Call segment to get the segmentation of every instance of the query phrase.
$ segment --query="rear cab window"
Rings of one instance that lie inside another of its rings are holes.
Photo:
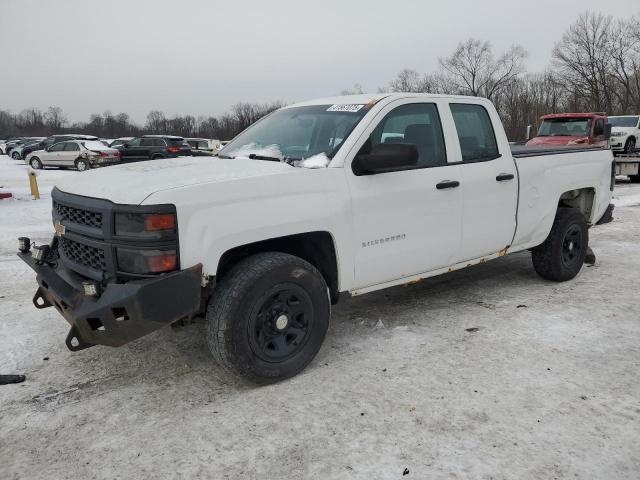
[[[450,106],[451,111],[457,131],[463,162],[476,162],[493,160],[500,156],[494,131],[492,122],[487,111],[482,105],[472,104],[452,103]]]

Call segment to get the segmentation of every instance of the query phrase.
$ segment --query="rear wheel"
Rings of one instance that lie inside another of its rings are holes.
[[[83,171],[87,170],[91,168],[89,162],[83,159],[79,159],[75,161],[75,165],[78,171]]]
[[[34,169],[42,169],[43,167],[41,160],[37,157],[32,157],[29,162],[29,165]]]
[[[15,160],[20,160],[21,158],[20,154],[18,152],[14,151],[13,153],[12,151],[11,157]]]
[[[276,382],[292,376],[303,370],[313,359],[321,347],[329,324],[330,306],[326,283],[319,271],[309,263],[295,256],[277,252],[255,254],[241,261],[224,276],[215,291],[207,309],[206,335],[209,347],[216,361],[227,370],[250,381],[263,384]]]
[[[161,159],[166,158],[161,154],[156,154],[152,155],[151,159],[153,160],[157,159]]]
[[[539,275],[546,279],[559,282],[569,280],[575,277],[581,269],[586,257],[588,245],[588,227],[583,214],[579,210],[571,208],[559,208],[556,215],[551,231],[545,242],[532,250],[532,257],[534,268]]]

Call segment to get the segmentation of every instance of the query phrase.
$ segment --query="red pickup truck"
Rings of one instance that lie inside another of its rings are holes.
[[[539,128],[537,136],[527,142],[527,146],[545,146],[586,145],[606,147],[610,134],[606,133],[611,131],[608,125],[607,116],[601,113],[565,113],[563,114],[550,114],[541,117],[542,122]]]

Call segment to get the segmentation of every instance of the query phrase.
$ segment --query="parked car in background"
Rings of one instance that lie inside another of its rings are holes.
[[[121,152],[122,161],[133,161],[168,158],[174,158],[182,156],[191,156],[191,150],[188,144],[183,137],[164,135],[148,135],[135,138],[121,145],[114,146]]]
[[[18,145],[11,149],[10,156],[15,160],[21,160],[25,158],[27,154],[36,149],[38,149],[43,137],[35,139],[31,139],[25,142]]]
[[[21,158],[24,159],[31,153],[40,150],[44,150],[54,144],[65,141],[74,140],[97,140],[97,137],[89,135],[77,134],[60,134],[54,135],[45,138],[41,137],[39,142],[32,143],[22,148]]]
[[[193,138],[185,138],[190,147],[193,156],[212,156],[216,155],[223,148],[222,143],[218,140],[213,139]]]
[[[10,156],[13,149],[27,142],[32,138],[29,137],[18,137],[20,138],[13,139],[5,144],[4,152],[5,154]]]
[[[34,169],[41,169],[48,166],[62,168],[70,168],[74,167],[80,171],[84,171],[94,167],[116,163],[120,161],[120,152],[116,149],[108,147],[98,140],[72,140],[56,143],[48,147],[44,150],[40,150],[30,153],[24,161]]]
[[[551,114],[541,117],[542,122],[539,128],[537,136],[528,141],[526,146],[571,146],[575,145],[608,147],[608,124],[606,115],[599,113],[566,113],[564,114]]]
[[[615,152],[621,152],[626,154],[630,154],[634,152],[640,138],[640,115],[629,115],[627,116],[617,116],[609,117],[609,122],[612,126],[611,141],[611,149]]]
[[[114,147],[123,145],[128,142],[134,139],[136,137],[120,137],[110,142],[109,146]]]

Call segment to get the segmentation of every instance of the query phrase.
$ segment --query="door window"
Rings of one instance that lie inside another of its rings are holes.
[[[498,158],[499,154],[493,126],[487,111],[483,106],[475,104],[463,104],[455,103],[450,105],[451,112],[455,123],[462,154],[462,160],[465,162],[472,162],[492,160]]]
[[[157,139],[149,138],[143,138],[141,142],[141,144],[143,147],[147,147],[156,146],[157,144]]]
[[[64,151],[79,151],[80,149],[80,147],[75,143],[67,143],[65,144],[64,145]]]
[[[57,143],[52,146],[49,151],[54,152],[59,152],[64,150],[66,145],[65,143]]]
[[[604,135],[604,123],[603,119],[597,119],[595,123],[594,130],[594,136],[600,136]]]
[[[139,147],[141,144],[141,140],[139,137],[128,142],[128,146],[131,147]]]
[[[418,103],[399,106],[387,114],[376,128],[360,151],[361,155],[369,152],[374,145],[395,143],[411,144],[416,145],[419,155],[416,166],[411,168],[426,168],[446,165],[446,153],[441,123],[436,105],[429,103]]]

